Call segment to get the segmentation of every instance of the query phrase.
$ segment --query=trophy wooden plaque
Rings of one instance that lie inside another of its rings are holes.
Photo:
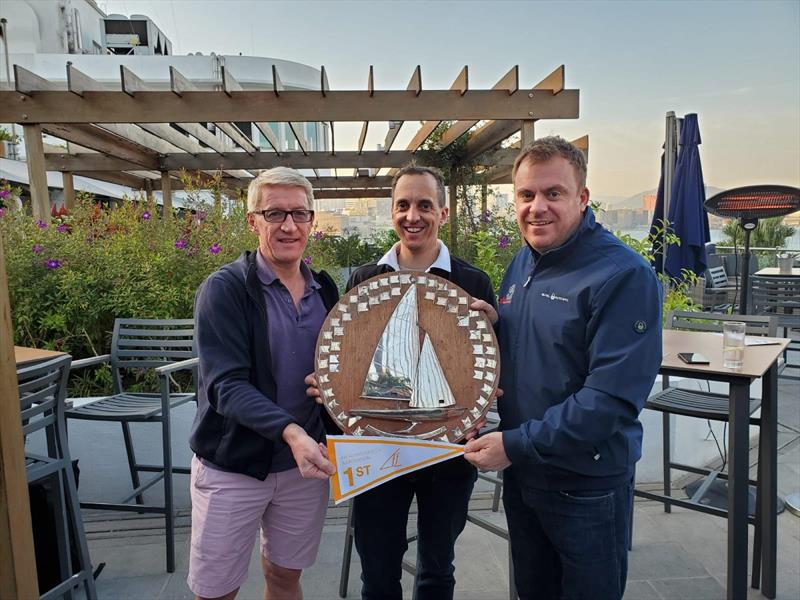
[[[489,410],[498,383],[500,363],[497,341],[492,326],[483,313],[469,309],[472,298],[458,286],[440,277],[423,272],[399,271],[379,275],[363,282],[345,294],[326,318],[317,342],[316,355],[316,375],[324,406],[346,434],[390,436],[458,442]]]

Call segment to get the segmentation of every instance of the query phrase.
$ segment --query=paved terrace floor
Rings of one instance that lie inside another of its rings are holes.
[[[726,574],[726,522],[722,519],[683,509],[673,509],[673,514],[665,514],[660,504],[636,499],[635,524],[626,599],[723,599]],[[95,564],[106,563],[97,581],[99,598],[147,600],[192,598],[185,581],[188,566],[190,522],[189,517],[188,476],[176,476],[176,499],[181,511],[177,529],[177,568],[174,574],[165,573],[163,520],[103,512],[85,512],[91,556]],[[82,459],[81,497],[111,499],[125,495],[126,471],[119,427],[105,424],[70,422],[70,438],[74,456]],[[502,600],[508,597],[507,547],[504,541],[469,522],[456,547],[456,598],[463,600]],[[306,600],[331,600],[337,598],[346,518],[346,507],[329,508],[317,564],[304,573],[302,581]],[[779,387],[779,495],[800,490],[800,384],[781,380]],[[778,599],[800,599],[800,518],[786,511],[778,516]],[[472,497],[471,512],[505,526],[504,514],[491,512],[491,487],[482,482]],[[263,583],[258,555],[254,548],[249,575],[238,597],[244,599],[262,599]],[[140,460],[158,460],[159,439],[142,433],[136,438],[145,448]],[[358,557],[354,550],[347,598],[358,598],[360,589]],[[193,407],[181,407],[190,412],[174,420],[175,440],[186,439]],[[411,597],[411,577],[404,573],[403,585],[406,599]],[[757,453],[754,447],[751,453],[753,477]],[[178,455],[175,461],[188,461],[188,452]],[[763,598],[757,591],[750,590],[749,598]],[[413,561],[415,545],[411,545],[407,557]],[[682,490],[676,489],[673,494],[682,495]],[[155,500],[157,492],[149,492]]]

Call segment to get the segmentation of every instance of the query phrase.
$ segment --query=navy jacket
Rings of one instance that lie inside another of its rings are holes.
[[[591,209],[587,208],[577,231],[562,246],[538,256],[527,246],[520,250],[508,268],[500,289],[499,334],[502,364],[500,386],[506,393],[498,400],[504,446],[519,482],[538,489],[565,490],[609,488],[628,480],[641,453],[642,428],[638,418],[658,373],[662,352],[662,289],[649,264],[595,221]]]
[[[198,383],[198,408],[190,437],[190,445],[195,454],[222,468],[264,480],[270,472],[274,441],[279,440],[284,428],[295,421],[290,414],[275,404],[275,381],[268,367],[271,363],[270,352],[281,348],[270,349],[267,322],[268,317],[255,262],[256,252],[246,251],[235,261],[224,266],[208,277],[198,290],[195,305],[195,331],[199,356]],[[323,271],[312,275],[321,286],[320,293],[326,307],[329,311],[338,300],[338,291],[331,277]],[[318,407],[311,418],[322,418],[328,431],[337,430],[326,411]],[[305,429],[308,424],[296,423]]]

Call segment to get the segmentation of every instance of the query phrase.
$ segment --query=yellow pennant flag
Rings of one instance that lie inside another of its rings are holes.
[[[336,470],[331,480],[334,500],[336,504],[404,474],[462,455],[464,451],[464,445],[443,442],[372,436],[327,436],[327,447],[330,461],[334,464]]]

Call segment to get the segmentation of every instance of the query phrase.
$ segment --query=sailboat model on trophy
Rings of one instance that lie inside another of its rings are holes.
[[[388,320],[372,357],[360,397],[375,403],[373,408],[351,408],[350,415],[409,422],[409,431],[417,422],[444,420],[465,412],[466,408],[457,405],[429,335],[419,324],[417,286],[413,285],[407,289]]]

